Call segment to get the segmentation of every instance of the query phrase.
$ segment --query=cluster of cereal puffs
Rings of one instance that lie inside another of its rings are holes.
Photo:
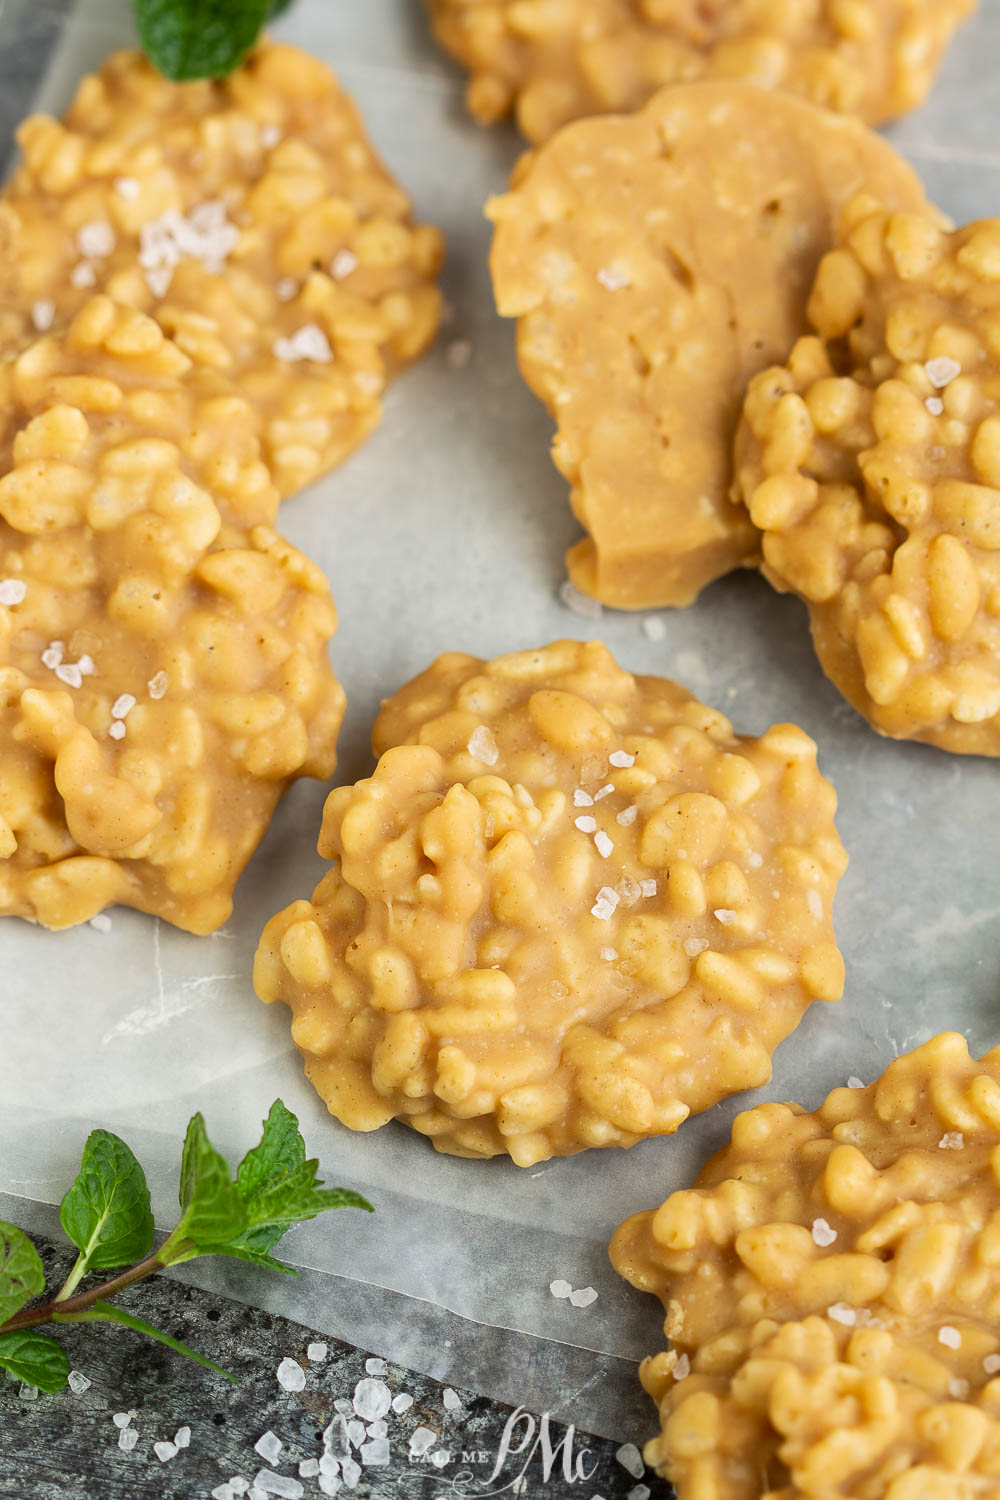
[[[427,0],[439,42],[471,73],[466,102],[475,118],[487,125],[512,112],[522,133],[535,143],[543,142],[568,121],[589,115],[634,111],[662,86],[699,79],[736,79],[796,94],[827,108],[880,123],[913,109],[926,97],[951,34],[974,9],[977,0],[814,0],[807,4],[775,0],[729,0],[711,5],[688,0]]]
[[[671,1348],[643,1362],[640,1378],[660,1409],[661,1433],[647,1445],[645,1457],[676,1487],[678,1500],[965,1500],[1000,1493],[1000,1184],[1000,1049],[974,1061],[962,1036],[946,1033],[892,1062],[877,1083],[836,1088],[816,1114],[781,1104],[762,1104],[735,1119],[731,1144],[709,1161],[690,1190],[676,1192],[654,1211],[639,1213],[620,1226],[610,1247],[613,1264],[631,1283],[662,1298]]]
[[[566,641],[486,662],[461,654],[443,657],[386,703],[373,734],[380,760],[372,778],[330,793],[319,851],[335,862],[309,901],[297,901],[267,924],[254,974],[261,999],[287,1003],[309,1076],[335,1116],[354,1129],[371,1130],[396,1116],[449,1153],[482,1157],[506,1153],[521,1166],[595,1146],[623,1146],[675,1130],[688,1115],[769,1078],[773,1051],[815,999],[839,999],[844,968],[833,938],[832,901],[846,858],[833,824],[836,795],[817,770],[815,744],[794,725],[775,726],[758,739],[735,735],[728,721],[672,683],[622,671],[601,644]]]
[[[326,657],[337,616],[323,574],[271,530],[280,498],[341,460],[374,426],[385,380],[434,336],[441,302],[432,278],[442,257],[439,232],[412,224],[407,201],[372,153],[353,108],[327,69],[296,50],[265,44],[225,83],[169,84],[135,53],[118,54],[83,84],[65,120],[29,119],[18,134],[25,159],[0,200],[3,294],[0,316],[0,681],[0,910],[59,928],[83,921],[111,902],[132,905],[195,932],[210,932],[229,916],[234,885],[292,778],[331,775],[345,698]]]

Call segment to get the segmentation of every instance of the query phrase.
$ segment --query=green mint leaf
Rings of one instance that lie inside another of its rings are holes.
[[[276,18],[285,12],[292,4],[294,0],[272,0],[266,19],[269,21]]]
[[[108,1302],[98,1301],[91,1308],[83,1312],[67,1315],[57,1314],[53,1320],[57,1322],[111,1322],[148,1336],[233,1382],[238,1383],[237,1378],[217,1364],[163,1331]]]
[[[304,1141],[299,1130],[297,1119],[278,1098],[273,1104],[263,1125],[263,1132],[259,1144],[248,1152],[238,1168],[236,1183],[239,1194],[244,1203],[248,1203],[273,1179],[283,1178],[301,1167],[306,1158]]]
[[[32,1242],[20,1229],[0,1220],[0,1324],[5,1322],[45,1289],[45,1276],[40,1258]]]
[[[47,1392],[53,1392],[65,1387],[71,1364],[61,1345],[51,1338],[33,1329],[0,1334],[0,1366],[25,1383]]]
[[[161,1257],[170,1249],[164,1264],[176,1263],[175,1247],[181,1249],[181,1242],[187,1242],[188,1248],[179,1258],[188,1259],[194,1254],[213,1253],[205,1247],[227,1242],[240,1234],[248,1225],[247,1215],[225,1160],[209,1142],[202,1115],[198,1113],[190,1120],[183,1148],[180,1188],[181,1220],[160,1252]]]
[[[74,1275],[77,1282],[87,1270],[124,1266],[149,1254],[154,1238],[154,1226],[148,1189],[142,1168],[131,1150],[119,1137],[105,1130],[95,1130],[87,1138],[79,1173],[60,1205],[60,1220],[67,1237],[83,1252]]]
[[[254,45],[271,10],[271,0],[133,0],[141,46],[159,72],[174,81],[223,78],[235,70],[244,60]]]

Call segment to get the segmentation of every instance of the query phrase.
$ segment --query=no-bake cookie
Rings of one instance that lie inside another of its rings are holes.
[[[261,939],[254,979],[261,999],[286,1002],[310,1079],[335,1116],[354,1129],[371,1131],[397,1116],[447,1152],[481,1158],[505,1152],[521,1165],[595,1146],[629,1146],[645,1136],[673,1132],[689,1114],[769,1078],[772,1053],[814,999],[838,999],[844,967],[835,943],[830,908],[846,859],[833,823],[836,795],[817,770],[815,744],[795,725],[777,725],[758,739],[736,735],[727,720],[669,681],[629,675],[599,643],[565,642],[488,661],[447,654],[387,702],[373,732],[380,760],[373,776],[329,796],[318,848],[334,864],[313,893],[272,918]]]
[[[884,735],[922,740],[960,753],[1000,754],[1000,219],[984,220],[951,233],[933,210],[897,214],[862,198],[845,212],[841,244],[823,260],[808,308],[819,337],[799,341],[786,365],[763,371],[750,386],[736,449],[737,485],[763,534],[764,572],[779,589],[796,591],[809,605],[815,646],[824,669],[852,704]]]
[[[440,42],[471,74],[467,95],[469,110],[485,125],[513,111],[521,131],[533,142],[545,141],[556,129],[577,117],[638,109],[660,86],[701,78],[735,78],[800,94],[815,103],[878,123],[917,107],[926,96],[952,32],[975,9],[975,0],[714,0],[466,0],[428,0],[434,27]]]
[[[27,916],[56,929],[82,921],[112,902],[138,907],[195,932],[209,932],[228,917],[233,887],[291,777],[331,775],[344,700],[325,653],[337,616],[320,570],[270,529],[278,498],[261,458],[246,404],[217,373],[199,367],[146,316],[95,295],[59,336],[47,333],[0,363],[0,914]]]
[[[895,1061],[870,1087],[837,1088],[814,1115],[794,1105],[764,1104],[736,1118],[730,1145],[709,1161],[691,1190],[673,1193],[659,1209],[626,1220],[612,1241],[611,1258],[621,1275],[664,1301],[670,1349],[642,1363],[641,1380],[659,1407],[661,1434],[647,1445],[644,1457],[674,1484],[679,1500],[969,1500],[1000,1492],[1000,1048],[975,1061],[960,1035],[945,1034]]]
[[[255,413],[263,455],[281,495],[289,495],[340,461],[375,428],[387,379],[425,348],[436,332],[442,300],[433,280],[442,260],[441,234],[432,226],[414,224],[408,199],[376,157],[353,104],[324,64],[295,48],[264,43],[235,74],[224,81],[176,84],[162,78],[138,53],[120,52],[82,82],[64,121],[36,115],[17,131],[23,157],[0,202],[0,253],[5,261],[0,343],[65,323],[96,289],[150,316],[196,364],[224,372],[237,383]]]
[[[573,510],[589,534],[568,555],[569,574],[576,586],[612,606],[637,609],[690,602],[710,580],[759,558],[759,538],[746,513],[729,499],[732,439],[748,379],[786,352],[808,326],[804,311],[819,259],[834,243],[844,204],[861,188],[881,196],[893,207],[918,207],[924,200],[918,179],[890,146],[861,125],[782,94],[768,95],[746,84],[701,83],[664,90],[634,117],[580,121],[517,165],[509,192],[489,207],[496,227],[491,263],[498,309],[518,321],[518,356],[524,378],[557,420],[553,459],[570,483]]]

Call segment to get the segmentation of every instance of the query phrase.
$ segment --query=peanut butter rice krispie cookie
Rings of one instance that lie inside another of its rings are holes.
[[[198,365],[224,372],[237,383],[256,413],[263,455],[284,497],[341,461],[377,425],[386,380],[427,346],[437,329],[442,301],[433,280],[443,256],[440,232],[412,221],[409,202],[370,147],[354,106],[325,65],[294,48],[264,43],[238,71],[224,81],[174,84],[161,77],[137,52],[115,53],[97,74],[85,78],[63,123],[43,115],[27,120],[17,133],[24,161],[6,188],[0,208],[0,245],[7,283],[0,313],[0,342],[64,324],[97,288],[153,318]]]
[[[523,376],[558,422],[553,461],[571,483],[571,506],[589,535],[567,557],[575,585],[611,606],[636,609],[688,603],[713,579],[760,556],[757,531],[729,496],[731,440],[749,377],[786,352],[806,327],[805,306],[818,262],[833,242],[843,205],[861,188],[880,194],[894,207],[917,207],[925,200],[918,179],[891,147],[861,125],[782,94],[768,95],[745,84],[701,83],[664,90],[636,116],[578,122],[517,165],[509,192],[488,209],[497,226],[491,264],[499,312],[518,319],[518,355]]]
[[[663,1300],[671,1349],[643,1362],[640,1378],[659,1408],[662,1431],[645,1449],[646,1460],[674,1483],[679,1500],[970,1500],[1000,1493],[1000,1051],[972,1060],[963,1036],[945,1033],[892,1063],[876,1084],[836,1089],[814,1115],[794,1105],[764,1104],[736,1118],[730,1145],[707,1163],[691,1191],[675,1192],[657,1211],[637,1214],[618,1229],[610,1253],[619,1274]]]
[[[228,917],[234,884],[292,777],[331,775],[344,697],[325,656],[337,615],[321,572],[269,528],[278,501],[241,398],[214,372],[201,369],[146,316],[96,295],[60,335],[46,334],[0,364],[0,899],[0,914],[27,916],[55,929],[80,922],[112,902],[135,906],[195,932],[208,932]]]
[[[469,110],[482,123],[490,124],[513,110],[520,130],[534,142],[545,141],[558,127],[578,117],[637,109],[659,86],[706,77],[735,78],[805,96],[812,102],[878,123],[917,107],[927,95],[952,32],[975,8],[975,0],[731,0],[483,0],[427,0],[439,42],[472,74],[467,94]]]
[[[956,752],[1000,755],[1000,219],[979,221],[951,234],[935,211],[895,213],[861,198],[845,212],[841,245],[823,260],[810,303],[810,319],[821,337],[801,339],[785,365],[762,372],[750,386],[736,448],[737,484],[763,537],[764,571],[776,588],[797,592],[809,605],[814,639],[823,668],[852,704],[884,735],[923,740]]]
[[[843,965],[834,941],[830,907],[846,858],[834,827],[835,793],[817,771],[815,745],[794,725],[775,726],[759,739],[736,736],[727,720],[663,678],[636,678],[618,667],[602,644],[566,641],[489,661],[448,654],[387,702],[373,732],[379,763],[372,778],[334,791],[327,800],[319,852],[336,862],[308,901],[296,901],[267,924],[256,959],[255,982],[261,999],[287,1003],[309,1077],[335,1116],[353,1129],[372,1130],[396,1116],[451,1154],[484,1157],[507,1152],[518,1165],[674,1131],[689,1114],[769,1078],[771,1054],[814,999],[836,1000],[842,991]]]

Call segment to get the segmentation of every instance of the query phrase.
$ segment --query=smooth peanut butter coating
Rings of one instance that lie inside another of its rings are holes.
[[[439,321],[442,300],[433,280],[443,258],[440,231],[413,222],[408,199],[373,153],[353,104],[324,64],[297,49],[264,42],[226,81],[173,84],[137,53],[119,52],[83,81],[64,120],[34,116],[17,131],[23,158],[0,202],[0,251],[3,257],[0,343],[66,322],[96,289],[152,317],[196,365],[224,373],[238,384],[255,417],[262,453],[281,495],[288,496],[346,457],[376,426],[386,380],[429,345]]]
[[[775,726],[759,739],[736,736],[727,720],[666,679],[632,677],[599,643],[565,642],[488,661],[447,654],[387,702],[373,732],[379,763],[372,778],[330,793],[319,848],[334,864],[309,901],[297,901],[267,924],[257,955],[255,981],[261,999],[287,1003],[308,1075],[334,1115],[353,1129],[372,1130],[396,1116],[451,1154],[484,1157],[507,1152],[518,1165],[674,1131],[689,1114],[769,1078],[771,1054],[814,999],[838,999],[844,974],[830,919],[834,890],[847,860],[833,824],[836,795],[817,770],[815,745],[794,725]]]
[[[925,98],[954,29],[975,10],[975,0],[463,0],[461,0],[427,0],[438,40],[471,73],[466,102],[474,118],[487,125],[513,111],[521,132],[534,142],[546,141],[561,125],[582,116],[635,110],[663,85],[703,78],[733,78],[802,95],[814,103],[878,123],[917,107]]]
[[[816,649],[824,670],[854,706],[884,735],[925,741],[959,753],[1000,755],[1000,219],[984,220],[952,232],[933,210],[895,214],[862,197],[845,211],[840,244],[821,263],[808,310],[819,337],[801,339],[785,364],[762,372],[750,386],[736,446],[736,484],[763,534],[764,571],[777,588],[796,592],[808,603]]]
[[[320,570],[270,530],[278,498],[260,454],[246,403],[218,373],[198,368],[151,318],[96,295],[60,334],[46,334],[0,364],[0,914],[27,916],[55,929],[78,923],[113,902],[135,906],[197,933],[216,928],[230,913],[233,887],[291,777],[331,775],[344,701],[325,654],[337,617]]]
[[[570,577],[580,589],[615,607],[631,609],[688,604],[713,578],[759,560],[759,534],[730,495],[732,441],[748,379],[786,352],[808,326],[804,312],[818,263],[834,242],[842,207],[862,187],[900,208],[923,203],[920,181],[890,146],[861,125],[787,96],[733,83],[701,83],[664,90],[635,116],[581,121],[518,163],[509,192],[488,208],[497,225],[490,262],[498,310],[518,320],[518,357],[523,376],[557,421],[553,460],[571,484],[570,504],[588,534],[567,556]]]
[[[708,1162],[691,1190],[673,1193],[657,1211],[637,1214],[617,1230],[610,1254],[620,1275],[664,1301],[669,1350],[643,1362],[640,1378],[660,1409],[661,1434],[647,1445],[644,1456],[675,1485],[679,1500],[977,1500],[1000,1490],[1000,1048],[974,1061],[962,1036],[945,1033],[896,1061],[868,1088],[837,1088],[814,1115],[794,1105],[764,1104],[736,1118],[731,1144]]]

